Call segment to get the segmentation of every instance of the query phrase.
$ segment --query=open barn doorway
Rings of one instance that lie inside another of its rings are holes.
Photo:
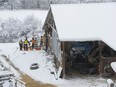
[[[105,67],[108,68],[104,65],[106,65],[106,63],[108,63],[107,65],[110,65],[111,60],[112,61],[116,60],[116,52],[107,45],[105,43],[101,42],[102,43],[101,46],[100,46],[98,41],[87,41],[85,42],[65,42],[65,71],[66,75],[99,75],[101,72],[103,75],[106,70],[105,71]],[[110,58],[110,61],[108,60],[104,60],[107,59]],[[112,56],[114,56],[113,58],[112,60]],[[112,72],[111,69],[110,71]]]

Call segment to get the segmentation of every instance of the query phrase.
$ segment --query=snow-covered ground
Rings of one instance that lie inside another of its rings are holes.
[[[11,63],[7,57],[9,56],[4,55],[1,51],[0,49],[0,79],[1,81],[0,82],[1,86],[6,87],[8,87],[12,85],[12,87],[16,87],[15,83],[16,84],[17,82],[17,87],[25,87],[25,82],[23,85],[22,82],[24,82],[19,79],[21,79],[20,74],[13,66],[13,64]]]
[[[20,51],[18,48],[17,50],[18,46],[19,48],[18,43],[0,43],[0,55],[4,54],[5,55],[12,61],[15,66],[19,68],[22,72],[27,74],[33,78],[34,79],[38,81],[40,81],[44,83],[49,83],[54,84],[59,87],[78,87],[76,86],[81,87],[107,87],[106,79],[101,78],[98,76],[86,76],[86,77],[84,76],[70,77],[65,78],[67,79],[60,79],[56,80],[54,74],[51,74],[50,71],[46,65],[47,64],[46,60],[47,56],[45,52],[46,51],[41,50],[37,51],[38,50],[28,51]],[[34,70],[30,70],[31,63],[32,64],[34,63],[38,63],[39,67],[38,69]],[[15,71],[14,73],[16,73]]]

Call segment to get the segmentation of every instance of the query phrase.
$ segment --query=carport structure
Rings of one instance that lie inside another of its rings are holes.
[[[50,52],[55,55],[56,64],[58,67],[61,66],[63,70],[63,77],[65,77],[66,69],[66,62],[67,58],[71,56],[70,53],[72,43],[83,43],[88,42],[97,43],[99,51],[98,58],[99,56],[98,72],[101,76],[104,72],[104,68],[105,68],[104,64],[108,63],[108,65],[111,61],[115,61],[116,59],[115,51],[113,50],[116,50],[116,39],[115,41],[116,33],[116,10],[115,12],[116,7],[116,3],[89,3],[87,4],[57,4],[51,5],[43,27],[43,30],[45,30],[46,42],[46,50]],[[107,56],[103,57],[102,52],[104,46],[108,46],[112,55]]]

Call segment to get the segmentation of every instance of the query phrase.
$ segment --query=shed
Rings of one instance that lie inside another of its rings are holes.
[[[93,56],[92,55],[96,54],[98,50],[97,58],[98,56],[99,61],[97,65],[97,70],[100,75],[104,75],[102,74],[106,72],[104,70],[109,63],[116,60],[115,49],[116,51],[116,39],[115,41],[116,33],[116,9],[116,3],[90,3],[86,4],[55,4],[51,5],[43,27],[43,30],[45,30],[46,42],[45,47],[46,45],[46,51],[50,52],[55,55],[56,63],[57,67],[62,66],[63,70],[63,72],[62,74],[64,78],[68,70],[66,67],[69,65],[69,67],[72,65],[70,65],[70,61],[73,61],[73,59],[71,57],[71,51],[73,47],[71,46],[77,47],[77,49],[82,50],[83,48],[85,49],[87,45],[82,46],[82,44],[89,43],[89,46],[91,46],[91,50],[88,51],[87,50],[88,54],[86,53],[88,57],[88,60],[90,60],[91,56],[93,59]],[[110,51],[110,54],[105,56],[102,55],[103,47],[106,47],[105,46],[111,49],[110,50],[109,52],[107,50],[106,54],[109,53]],[[98,45],[97,49],[93,49],[92,47],[96,44]],[[80,64],[82,62],[80,62],[76,64]],[[96,51],[95,52],[93,51],[92,50],[92,49]],[[93,54],[90,54],[91,52],[92,51]],[[77,67],[78,65],[75,65],[77,69]],[[69,63],[68,65],[68,62],[66,61],[69,61]],[[79,66],[83,66],[82,64]],[[80,45],[78,44],[83,43]],[[74,62],[76,61],[75,59]]]

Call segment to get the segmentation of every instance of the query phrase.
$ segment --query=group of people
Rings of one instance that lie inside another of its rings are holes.
[[[28,49],[30,46],[32,49],[33,50],[35,46],[36,41],[33,37],[31,41],[28,41],[27,37],[24,41],[22,40],[19,41],[19,45],[21,52],[23,49],[23,47],[25,51],[28,51]],[[31,43],[31,46],[30,45]]]

